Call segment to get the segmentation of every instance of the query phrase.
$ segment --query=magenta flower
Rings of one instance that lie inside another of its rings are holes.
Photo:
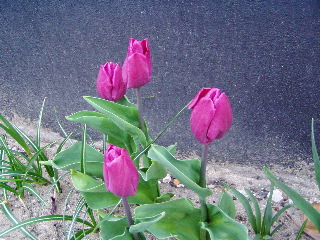
[[[220,138],[230,129],[232,122],[232,109],[228,97],[217,88],[202,88],[194,98],[188,107],[190,109],[192,109],[191,118],[190,117],[191,130],[194,136],[203,144],[207,145],[214,140]]]
[[[150,82],[151,78],[152,68],[152,63],[149,45],[147,39],[140,41],[131,38],[129,42],[128,51],[123,67],[122,72],[124,80],[128,83],[127,88],[138,88]]]
[[[107,100],[113,101],[117,101],[119,100],[125,95],[127,87],[126,83],[123,79],[122,75],[122,71],[120,63],[107,62],[105,65],[101,65],[99,71],[96,85],[98,93],[101,97]]]
[[[120,197],[127,197],[136,195],[137,187],[139,183],[139,174],[135,166],[126,149],[120,148],[114,145],[110,144],[106,150],[104,155],[103,172],[104,179],[107,190]]]

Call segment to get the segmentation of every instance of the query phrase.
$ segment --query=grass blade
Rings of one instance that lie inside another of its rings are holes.
[[[306,219],[303,223],[295,239],[296,240],[300,240],[301,238],[307,223],[308,219]]]
[[[4,213],[9,220],[14,224],[15,224],[14,227],[20,224],[19,220],[18,220],[8,206],[7,202],[5,201],[1,203],[1,208]],[[19,226],[14,229],[19,229],[22,233],[30,239],[34,240],[38,240],[37,239],[36,237],[32,235],[32,233],[28,231],[25,227],[21,226]]]
[[[7,133],[8,134],[19,143],[22,148],[29,154],[31,151],[29,147],[23,138],[16,129],[14,125],[12,124],[7,120],[0,114],[0,120],[6,125],[0,124],[0,127],[6,131]]]
[[[236,190],[237,189],[232,188],[231,191],[239,200],[242,204],[247,214],[249,222],[255,233],[256,234],[260,233],[257,230],[256,219],[253,213],[253,211],[250,204],[248,200],[243,194]]]
[[[248,195],[254,206],[255,212],[256,224],[257,232],[260,232],[261,230],[261,208],[260,210],[259,204],[257,200],[253,194],[249,189],[245,189],[245,191]]]
[[[48,216],[43,216],[30,219],[23,221],[8,229],[4,231],[0,232],[0,237],[4,236],[4,235],[17,229],[21,227],[22,227],[33,224],[46,221],[58,221],[62,220],[75,221],[81,223],[83,223],[88,226],[92,228],[95,227],[89,222],[79,218],[75,218],[75,220],[74,220],[74,216],[58,215],[46,215]]]
[[[304,212],[307,217],[311,220],[319,231],[320,231],[320,213],[314,208],[313,208],[311,204],[307,201],[299,194],[291,188],[277,179],[268,168],[263,169],[268,179],[275,185],[280,189],[294,202],[294,206],[298,208],[303,212]]]
[[[24,183],[22,187],[36,197],[44,204],[48,207],[49,207],[49,206],[46,201],[42,198],[35,188],[32,187],[32,185],[25,183]]]
[[[320,189],[320,161],[316,146],[315,142],[314,131],[314,120],[312,117],[312,131],[311,136],[312,148],[312,152],[313,156],[314,164],[316,179],[318,185],[319,191]]]
[[[270,235],[271,228],[272,224],[271,225],[272,219],[272,199],[274,188],[274,184],[272,183],[270,188],[269,197],[267,201],[267,203],[265,209],[264,216],[262,221],[261,236]]]

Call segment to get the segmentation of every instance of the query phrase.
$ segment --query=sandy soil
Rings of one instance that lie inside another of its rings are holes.
[[[223,189],[223,182],[231,185],[242,191],[246,188],[250,189],[258,199],[261,207],[265,206],[270,183],[266,178],[261,168],[253,166],[244,166],[237,164],[225,162],[216,163],[211,160],[208,165],[208,188],[212,189],[214,194],[208,198],[208,203],[217,203],[220,195]],[[271,169],[282,180],[301,194],[310,202],[320,202],[320,198],[314,175],[313,165],[302,162],[297,162],[293,168],[286,168],[282,166],[273,165]],[[27,194],[25,199],[21,200],[12,194],[9,194],[9,206],[18,219],[23,220],[38,216],[50,215],[50,207],[42,206],[40,202],[34,197]],[[62,193],[56,195],[56,214],[63,214],[72,215],[77,203],[80,198],[80,194],[75,191],[69,199],[68,195],[73,186],[68,175],[61,180]],[[301,212],[294,208],[289,208],[279,221],[285,225],[274,235],[274,239],[295,239],[297,233],[302,224],[301,219]],[[50,221],[32,225],[27,228],[40,239],[64,239],[64,233],[69,226],[68,222],[64,223],[59,221],[54,222]],[[167,192],[171,192],[175,194],[175,198],[190,198],[197,206],[198,202],[197,196],[183,186],[177,184],[173,177],[169,175],[168,177],[161,181],[161,189],[163,193]],[[35,136],[35,130],[36,123],[19,117],[15,115],[13,122],[29,135]],[[292,200],[278,190],[274,194],[273,208],[275,212]],[[61,139],[60,135],[47,129],[43,129],[41,138],[44,145],[53,141]],[[246,215],[242,206],[238,200],[235,200],[237,208],[237,220],[247,225],[250,231]],[[51,197],[53,193],[50,186],[35,186],[41,195],[51,204]],[[0,229],[4,230],[10,227],[11,223],[7,219],[3,212],[0,212]],[[27,239],[18,230],[5,235],[2,239]],[[51,159],[57,146],[54,146],[45,152]],[[179,158],[192,157],[200,157],[191,152],[188,156],[180,154]],[[14,141],[9,140],[10,146],[21,150]],[[87,239],[99,239],[99,234],[89,235]],[[304,233],[302,239],[307,240],[314,239]],[[75,230],[82,229],[82,225],[77,225]],[[82,217],[86,218],[88,216],[83,213]]]

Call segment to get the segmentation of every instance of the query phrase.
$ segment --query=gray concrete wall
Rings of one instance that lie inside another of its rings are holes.
[[[219,87],[230,97],[234,113],[234,124],[229,133],[222,139],[211,144],[210,153],[215,161],[231,161],[243,163],[268,165],[273,162],[290,166],[300,159],[310,161],[310,127],[311,117],[317,118],[317,133],[320,137],[320,95],[319,91],[320,37],[320,4],[317,0],[267,1],[83,1],[36,1],[0,0],[0,112],[9,115],[13,112],[36,120],[43,98],[48,97],[44,118],[45,124],[58,132],[58,126],[54,118],[53,107],[57,108],[60,118],[83,109],[92,109],[81,99],[83,95],[97,96],[95,84],[99,66],[107,61],[124,62],[129,37],[138,39],[149,38],[153,60],[153,81],[142,89],[143,96],[154,96],[144,101],[147,120],[154,136],[202,87]],[[200,145],[189,132],[189,120],[190,112],[186,111],[161,139],[160,144],[178,143],[178,149],[186,153],[199,149]],[[70,131],[78,131],[80,127],[64,120],[63,125]]]

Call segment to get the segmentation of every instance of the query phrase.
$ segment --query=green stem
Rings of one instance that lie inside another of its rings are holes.
[[[138,113],[140,125],[142,131],[146,134],[145,129],[143,115],[143,108],[142,103],[141,92],[140,88],[136,88],[137,100],[138,109]]]
[[[122,201],[123,207],[125,211],[125,213],[129,227],[132,225],[134,225],[134,222],[131,214],[130,207],[129,205],[126,197],[122,197]],[[135,240],[139,240],[138,234],[132,234],[132,235],[134,239]]]
[[[200,179],[199,183],[200,187],[205,188],[206,188],[206,168],[207,164],[208,154],[209,145],[203,145],[203,148],[201,162],[200,175]],[[206,202],[205,198],[200,197],[201,215],[201,222],[208,222],[208,211]],[[207,234],[206,230],[201,228],[200,231],[200,239],[202,240],[206,240],[207,238]]]

